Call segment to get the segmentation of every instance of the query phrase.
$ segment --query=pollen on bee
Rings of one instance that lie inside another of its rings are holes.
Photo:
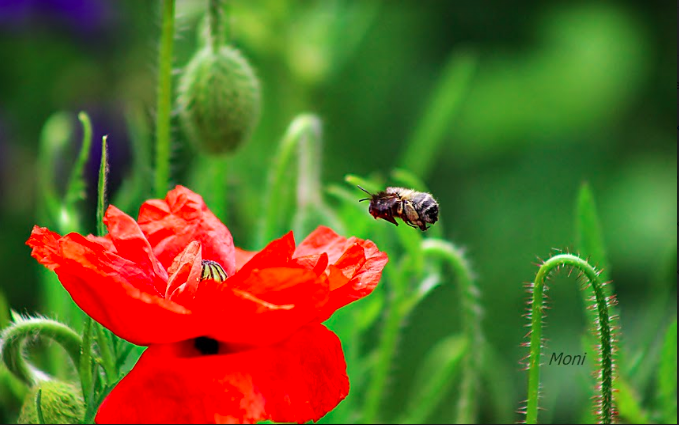
[[[200,280],[210,279],[216,282],[222,282],[226,280],[228,276],[222,266],[218,263],[214,261],[210,260],[202,260],[202,267]]]

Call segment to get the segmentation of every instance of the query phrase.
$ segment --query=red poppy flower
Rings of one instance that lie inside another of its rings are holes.
[[[343,237],[321,226],[296,246],[291,232],[272,242],[257,254],[236,249],[228,229],[209,211],[200,196],[179,185],[162,200],[151,200],[142,205],[137,222],[111,205],[104,216],[109,233],[105,238],[72,234],[62,236],[36,225],[27,244],[33,248],[32,255],[56,274],[73,299],[86,313],[120,337],[138,345],[149,346],[130,373],[112,391],[98,410],[97,423],[199,423],[254,422],[267,419],[279,422],[304,422],[321,418],[347,395],[349,386],[343,353],[337,336],[321,325],[336,309],[367,295],[376,287],[388,257],[370,241]],[[220,266],[203,267],[205,261],[217,262]]]

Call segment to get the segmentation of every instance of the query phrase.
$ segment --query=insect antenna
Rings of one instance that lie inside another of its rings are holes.
[[[368,200],[372,200],[370,199],[374,196],[371,193],[359,185],[357,185],[357,187],[369,195],[370,195],[370,198],[364,198],[359,200],[359,202],[365,201]]]

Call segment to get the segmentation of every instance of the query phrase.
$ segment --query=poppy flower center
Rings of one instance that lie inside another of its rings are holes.
[[[213,280],[217,282],[222,282],[226,280],[228,276],[224,269],[218,262],[210,260],[202,260],[201,265],[202,266],[201,273],[201,280],[209,279]]]
[[[207,337],[199,337],[194,340],[194,347],[203,355],[211,355],[218,354],[219,350],[219,344],[217,340]]]

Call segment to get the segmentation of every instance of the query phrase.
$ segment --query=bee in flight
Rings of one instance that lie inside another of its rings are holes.
[[[388,221],[398,226],[395,217],[400,218],[405,223],[411,227],[425,231],[429,228],[426,224],[433,224],[438,220],[439,208],[438,204],[431,194],[398,187],[389,187],[384,191],[372,194],[360,186],[357,187],[367,193],[371,197],[359,200],[359,202],[370,200],[369,213],[376,219],[380,218]]]

